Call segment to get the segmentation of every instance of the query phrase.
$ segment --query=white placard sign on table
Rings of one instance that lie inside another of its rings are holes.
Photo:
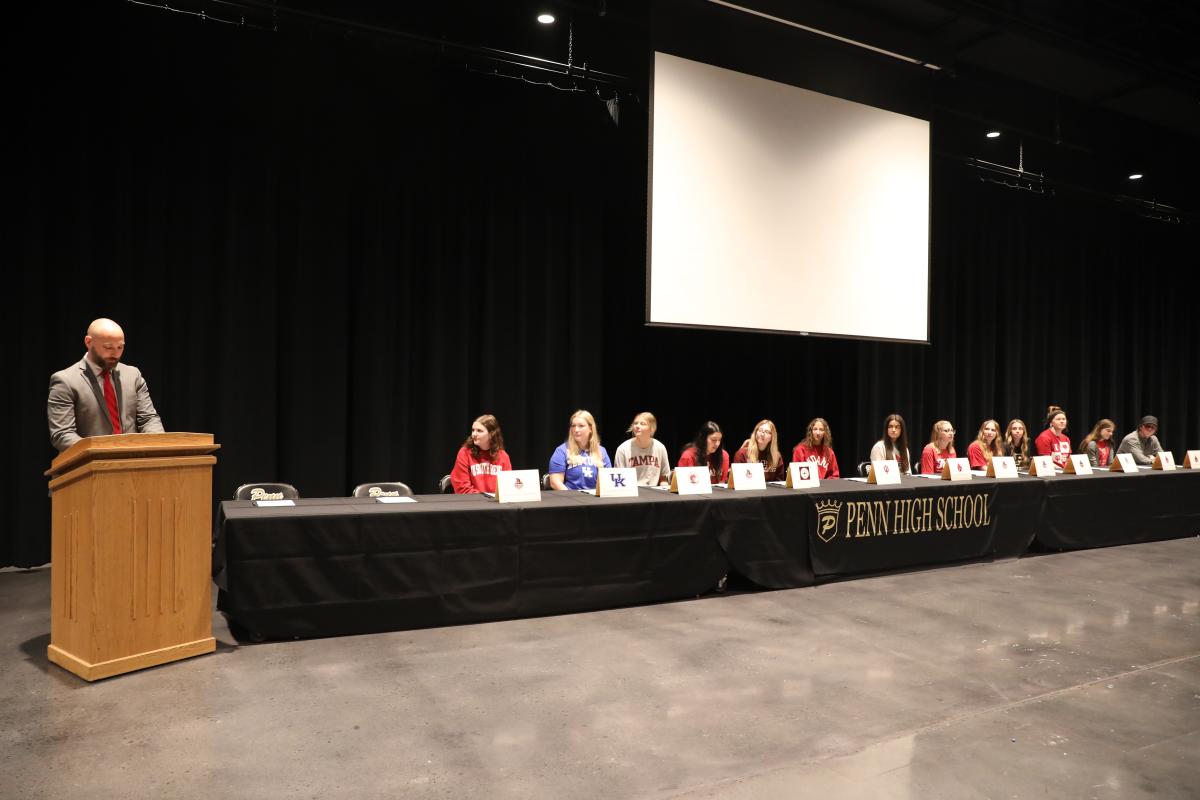
[[[1038,477],[1054,477],[1056,473],[1052,456],[1048,455],[1031,456],[1029,470],[1029,474]]]
[[[596,484],[596,495],[602,497],[634,497],[638,496],[636,469],[631,467],[623,468],[600,468]]]
[[[294,506],[296,505],[294,501],[290,499],[263,499],[253,501],[253,504],[257,507],[279,507]]]
[[[988,463],[986,476],[1001,479],[1018,478],[1017,468],[1014,457],[1010,456],[994,456]]]
[[[1152,465],[1152,469],[1157,470],[1174,471],[1176,468],[1172,452],[1164,450],[1157,454]]]
[[[512,470],[499,472],[496,477],[497,481],[496,497],[498,502],[503,503],[541,501],[540,478],[538,470]]]
[[[895,459],[884,459],[871,462],[867,478],[868,484],[889,485],[897,485],[901,483],[901,470]]]
[[[1138,467],[1131,453],[1118,453],[1115,458],[1110,467],[1110,471],[1129,473],[1137,473]]]
[[[1200,470],[1200,450],[1187,450],[1185,456],[1183,466],[1184,469],[1196,469]]]
[[[729,476],[729,488],[735,490],[762,490],[766,489],[764,468],[762,462],[756,462],[735,463],[731,465]]]
[[[969,481],[972,476],[968,458],[950,458],[945,460],[941,476],[943,480],[958,481]]]
[[[1094,473],[1086,454],[1072,454],[1064,466],[1064,474],[1089,475]]]
[[[708,494],[712,493],[709,468],[704,466],[692,466],[690,467],[677,467],[672,471],[670,491],[681,495]]]
[[[789,463],[786,484],[788,488],[814,488],[819,487],[820,483],[818,472],[818,466],[815,462],[807,461]]]

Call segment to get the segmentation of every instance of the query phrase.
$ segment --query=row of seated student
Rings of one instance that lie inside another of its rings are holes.
[[[650,486],[669,483],[671,470],[667,448],[654,437],[658,423],[651,412],[637,413],[626,432],[632,436],[618,447],[613,461],[601,443],[593,415],[582,408],[571,415],[567,436],[549,459],[549,484],[555,490],[594,489],[599,467],[634,467],[639,484]],[[495,492],[498,472],[512,469],[497,418],[486,413],[473,421],[470,433],[459,449],[450,477],[455,493]],[[1161,449],[1156,435],[1158,419],[1147,415],[1115,450],[1111,439],[1116,425],[1110,419],[1101,419],[1080,443],[1079,452],[1087,454],[1093,466],[1108,467],[1117,452],[1131,452],[1138,464],[1150,464]],[[967,452],[971,467],[982,470],[995,455],[1012,456],[1020,470],[1029,467],[1030,445],[1026,425],[1021,419],[1010,420],[1002,437],[997,420],[984,420]],[[731,458],[722,446],[723,434],[718,424],[707,420],[683,449],[676,466],[707,466],[712,484],[727,482]],[[768,482],[785,480],[787,465],[779,448],[777,427],[770,419],[761,420],[731,459],[732,463],[761,462]],[[791,461],[813,462],[820,480],[841,477],[828,422],[819,416],[808,423],[805,436],[791,451]],[[871,449],[870,460],[895,460],[903,473],[912,474],[907,426],[900,414],[890,414],[884,419],[882,436]],[[1072,447],[1064,433],[1068,418],[1059,406],[1048,407],[1045,429],[1034,441],[1036,455],[1051,455],[1060,467],[1068,460]],[[954,445],[955,429],[949,420],[939,420],[933,424],[929,442],[922,449],[919,472],[940,473],[946,459],[958,457]]]
[[[1107,417],[1096,422],[1089,433],[1080,441],[1076,452],[1087,455],[1091,467],[1109,467],[1118,453],[1129,453],[1138,465],[1149,466],[1163,449],[1156,435],[1158,424],[1157,417],[1147,415],[1141,419],[1136,429],[1124,437],[1118,445],[1113,442],[1115,423]],[[1012,455],[1019,469],[1027,467],[1029,459],[1029,443],[1025,423],[1019,419],[1010,420],[1002,438],[997,420],[989,419],[981,424],[975,439],[969,446],[967,455],[972,468],[981,469],[996,455]],[[1050,456],[1057,467],[1063,467],[1072,453],[1070,440],[1065,434],[1068,424],[1067,414],[1060,406],[1052,405],[1047,408],[1044,431],[1035,438],[1033,445],[1036,456]],[[931,443],[934,461],[942,451],[944,436],[938,437],[938,425],[946,425],[952,438],[953,429],[947,421],[939,421],[934,427]],[[951,443],[948,457],[953,457],[953,447]]]

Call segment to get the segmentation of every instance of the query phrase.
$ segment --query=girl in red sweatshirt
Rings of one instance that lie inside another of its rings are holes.
[[[922,450],[921,469],[922,474],[935,474],[941,472],[946,459],[957,457],[953,443],[955,431],[952,423],[946,420],[940,420],[935,422],[931,431],[930,441]]]
[[[835,453],[832,448],[832,438],[828,423],[822,418],[815,418],[808,423],[805,438],[793,448],[792,461],[809,461],[818,465],[818,477],[823,480],[827,478],[840,479],[840,474]]]
[[[985,469],[993,457],[1005,455],[1000,437],[998,422],[990,418],[982,423],[977,434],[977,438],[968,446],[968,456],[971,469]]]
[[[729,453],[721,447],[723,434],[716,422],[708,421],[699,429],[693,442],[686,446],[679,459],[677,466],[683,467],[698,466],[707,466],[712,484],[727,483],[730,464]]]
[[[459,450],[450,476],[454,492],[459,494],[468,493],[496,493],[496,476],[498,472],[512,470],[510,459],[504,448],[502,433],[497,418],[490,414],[486,414],[479,417],[473,422],[471,432]]]
[[[1069,459],[1071,452],[1071,446],[1070,441],[1064,433],[1067,427],[1068,422],[1066,414],[1059,406],[1051,405],[1048,409],[1046,421],[1047,427],[1035,440],[1035,446],[1038,455],[1051,455],[1056,466],[1062,468]]]

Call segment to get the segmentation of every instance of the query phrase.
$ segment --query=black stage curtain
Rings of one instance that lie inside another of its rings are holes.
[[[1126,433],[1142,413],[1157,413],[1165,447],[1200,446],[1200,337],[1195,336],[1195,229],[1152,222],[1082,197],[1037,196],[978,182],[956,161],[933,160],[931,346],[644,328],[647,118],[645,104],[625,103],[618,128],[594,95],[564,93],[468,72],[451,59],[390,43],[315,33],[243,30],[125,4],[98,4],[66,19],[30,9],[9,28],[17,110],[11,186],[19,209],[9,241],[18,264],[3,301],[20,388],[7,419],[18,422],[5,469],[0,565],[36,566],[49,558],[49,509],[43,472],[50,460],[44,405],[48,375],[80,358],[85,325],[96,316],[111,316],[126,328],[126,361],[142,368],[168,430],[212,431],[223,446],[214,478],[215,501],[248,480],[294,482],[305,497],[343,495],[358,482],[393,478],[432,492],[477,413],[497,413],[515,466],[544,469],[575,407],[592,409],[611,453],[634,412],[650,408],[660,419],[659,437],[673,453],[710,417],[725,427],[731,453],[762,416],[776,420],[789,451],[813,415],[828,418],[844,473],[866,456],[884,414],[898,410],[909,422],[915,459],[935,418],[954,420],[962,453],[981,419],[1022,416],[1036,435],[1048,401],[1065,406],[1076,442],[1098,416],[1112,416]],[[781,298],[762,286],[763,303],[822,303],[816,285],[805,297]]]

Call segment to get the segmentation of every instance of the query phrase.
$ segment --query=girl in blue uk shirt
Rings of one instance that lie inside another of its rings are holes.
[[[551,488],[558,490],[595,489],[599,467],[612,467],[609,455],[600,443],[600,439],[593,416],[587,410],[578,410],[571,415],[567,440],[557,447],[549,461],[549,477]]]

